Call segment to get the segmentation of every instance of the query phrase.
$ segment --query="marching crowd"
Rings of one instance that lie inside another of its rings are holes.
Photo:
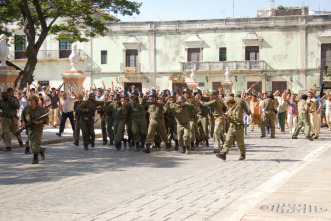
[[[331,96],[328,89],[325,95],[322,91],[318,96],[314,89],[305,94],[294,94],[289,90],[264,93],[256,93],[250,89],[244,93],[223,95],[222,89],[206,91],[205,90],[184,88],[181,95],[174,91],[155,89],[150,89],[144,94],[133,86],[130,91],[123,91],[119,88],[106,88],[103,82],[103,88],[94,88],[77,95],[70,86],[70,94],[61,90],[62,85],[58,88],[53,88],[37,85],[27,86],[22,92],[9,88],[1,93],[2,98],[0,102],[2,128],[0,127],[1,137],[5,145],[4,151],[11,151],[11,133],[17,137],[19,143],[23,148],[23,142],[20,132],[26,128],[27,137],[25,153],[30,154],[32,149],[33,157],[32,164],[38,163],[38,155],[45,160],[45,149],[40,147],[44,125],[49,124],[55,128],[59,126],[59,132],[55,134],[61,137],[68,117],[72,128],[76,146],[79,146],[80,130],[82,133],[84,150],[88,150],[89,145],[93,148],[95,144],[94,124],[100,119],[103,141],[103,145],[114,145],[116,150],[121,150],[122,147],[135,147],[135,151],[150,153],[152,148],[159,150],[163,141],[167,150],[174,148],[177,152],[180,146],[182,153],[188,154],[200,145],[209,146],[208,138],[213,137],[214,154],[221,159],[226,160],[226,155],[236,142],[240,153],[239,160],[244,160],[246,156],[244,137],[257,126],[261,132],[261,139],[269,133],[271,138],[275,138],[276,128],[280,129],[280,134],[290,133],[293,139],[297,139],[300,131],[304,132],[306,138],[312,141],[319,138],[321,125],[326,123],[331,131]],[[96,113],[100,116],[96,120]]]

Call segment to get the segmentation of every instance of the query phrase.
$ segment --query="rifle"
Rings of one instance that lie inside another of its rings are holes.
[[[52,112],[45,114],[35,119],[31,122],[26,124],[24,129],[23,127],[15,131],[15,134],[18,135],[24,130],[28,127],[32,126],[32,124],[33,126],[35,122],[40,120],[49,115],[53,113],[53,110]]]
[[[252,85],[251,86],[247,91],[248,92],[256,85],[260,82],[262,81],[260,79],[259,81],[255,83]]]
[[[88,112],[95,112],[93,111],[103,112],[104,111],[104,107],[98,107],[94,108],[89,108]],[[76,111],[76,113],[80,114],[84,114],[86,112],[82,111]]]

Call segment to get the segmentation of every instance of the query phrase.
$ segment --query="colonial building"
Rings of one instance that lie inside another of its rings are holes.
[[[105,36],[92,38],[90,42],[78,44],[81,56],[81,69],[90,76],[84,81],[85,88],[94,85],[101,88],[103,80],[107,87],[111,87],[113,81],[114,87],[128,88],[133,84],[144,91],[151,87],[180,91],[189,81],[193,69],[195,81],[200,89],[218,89],[226,78],[224,74],[228,66],[230,73],[230,80],[234,82],[233,91],[245,91],[253,84],[258,82],[255,87],[255,91],[270,91],[290,89],[295,92],[307,90],[320,87],[320,70],[321,62],[325,59],[327,66],[331,67],[331,15],[300,15],[296,16],[275,16],[267,17],[201,20],[130,22],[108,23],[109,33]],[[44,81],[56,86],[61,82],[61,73],[70,69],[70,62],[61,55],[66,55],[70,49],[67,43],[56,41],[51,35],[43,46],[35,74],[35,80]],[[22,52],[25,48],[14,44],[9,59],[19,67],[24,56]],[[326,74],[325,80],[331,80]]]

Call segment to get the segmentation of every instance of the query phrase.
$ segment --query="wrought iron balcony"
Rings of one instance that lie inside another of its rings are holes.
[[[51,60],[64,59],[68,59],[68,58],[71,53],[71,49],[69,50],[41,50],[38,52],[37,59],[40,60]],[[25,55],[25,51],[10,51],[8,57],[9,60],[16,60],[23,59],[27,59],[27,56]],[[84,60],[86,59],[86,55],[81,49],[77,49],[77,53],[80,57],[80,60]]]
[[[227,61],[207,62],[181,62],[181,71],[191,71],[192,69],[195,71],[213,71],[226,70],[226,67],[229,67],[230,70],[264,70],[265,68],[265,62],[263,61],[259,60],[257,61]]]
[[[121,62],[120,67],[121,72],[123,72],[130,73],[130,72],[134,73],[141,72],[140,67],[141,64],[139,63],[136,64],[136,66],[133,66],[129,67],[131,66],[126,66],[122,63]]]

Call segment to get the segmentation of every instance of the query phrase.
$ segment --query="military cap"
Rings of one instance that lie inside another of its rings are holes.
[[[272,92],[268,92],[267,96],[273,96],[273,93]]]
[[[184,87],[183,93],[191,93],[191,91],[187,86],[185,89]]]
[[[131,91],[132,96],[138,95],[138,91],[136,90],[132,90],[132,93]]]
[[[195,89],[194,93],[192,94],[196,95],[198,93],[202,94],[202,91],[199,89]]]
[[[110,92],[109,95],[110,96],[114,96],[115,95],[114,92]]]
[[[128,97],[128,95],[126,91],[123,91],[121,94],[121,96],[122,98],[127,97]]]
[[[173,90],[170,94],[170,98],[171,96],[172,98],[177,96],[177,93],[174,91]]]
[[[14,88],[9,87],[8,89],[7,87],[7,91],[8,93],[14,90],[12,89]]]
[[[150,98],[157,98],[157,94],[155,90],[153,91],[151,91],[149,95]]]
[[[163,96],[167,96],[167,90],[163,90],[161,94]]]
[[[229,93],[228,96],[233,97],[234,97],[234,93]]]
[[[109,92],[105,92],[104,96],[105,94],[105,96],[109,96]]]
[[[207,94],[212,95],[217,95],[218,94],[216,90],[212,90]]]
[[[34,100],[38,102],[39,98],[35,95],[30,95],[29,98],[29,100]]]
[[[177,102],[186,101],[184,97],[185,96],[179,96],[177,100]]]
[[[93,93],[89,93],[89,98],[90,98],[96,95]]]
[[[79,93],[78,98],[83,98],[83,96],[84,95],[80,94]]]
[[[236,95],[237,97],[241,97],[241,92],[237,92]]]
[[[8,94],[8,92],[4,91],[0,94],[3,96],[9,95]]]
[[[120,95],[119,94],[115,94],[113,99],[115,100],[119,100],[120,99]]]
[[[225,101],[225,103],[235,103],[235,101],[233,97],[229,96],[228,96]]]
[[[154,89],[150,89],[149,93],[151,94],[152,93],[156,93],[156,90]]]

